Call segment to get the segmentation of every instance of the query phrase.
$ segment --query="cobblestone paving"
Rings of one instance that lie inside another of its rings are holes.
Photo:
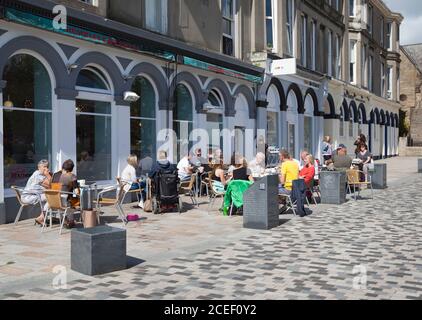
[[[240,219],[227,220],[230,225],[229,229],[233,236],[225,242],[217,243],[191,253],[180,250],[176,256],[143,263],[128,270],[103,276],[91,277],[80,276],[68,283],[67,289],[54,290],[51,285],[17,290],[0,291],[0,299],[230,299],[399,299],[422,299],[422,209],[421,205],[422,175],[403,181],[386,190],[375,192],[375,200],[364,199],[349,202],[341,206],[324,206],[313,207],[313,214],[303,219],[295,218],[270,231],[242,231]],[[211,216],[209,221],[223,221]],[[206,213],[201,219],[207,219]],[[366,191],[363,196],[370,195]]]

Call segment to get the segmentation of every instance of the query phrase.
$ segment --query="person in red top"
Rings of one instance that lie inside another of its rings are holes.
[[[300,171],[299,176],[300,178],[305,180],[305,183],[307,187],[311,187],[311,183],[314,179],[315,175],[315,169],[314,165],[315,161],[312,155],[308,155],[305,159],[305,164],[304,168]]]

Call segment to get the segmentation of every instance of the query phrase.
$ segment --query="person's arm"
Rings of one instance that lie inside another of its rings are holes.
[[[44,176],[46,177],[42,183],[41,182],[41,186],[47,189],[50,188],[52,179],[52,176],[48,169],[44,171]]]
[[[284,185],[285,183],[286,173],[287,173],[284,165],[282,165],[280,171],[280,177],[279,175],[280,180],[280,184]]]

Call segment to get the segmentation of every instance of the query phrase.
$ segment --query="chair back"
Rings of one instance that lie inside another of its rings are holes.
[[[192,174],[191,179],[188,186],[188,189],[191,190],[194,188],[196,180],[197,174]]]
[[[51,187],[50,188],[51,190],[60,191],[62,190],[62,184],[60,183],[51,183]]]
[[[357,170],[347,170],[347,180],[348,184],[353,185],[361,184],[360,183],[360,172]]]
[[[63,209],[61,193],[59,190],[46,190],[44,193],[46,197],[48,205],[49,205],[50,209],[55,210],[61,210]]]
[[[16,192],[16,197],[18,201],[21,206],[25,205],[22,201],[21,195],[21,191],[18,187],[14,186],[12,186],[11,189],[14,190],[15,194]]]

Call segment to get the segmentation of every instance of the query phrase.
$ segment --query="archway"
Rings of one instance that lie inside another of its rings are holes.
[[[299,118],[298,114],[299,106],[299,99],[295,91],[291,90],[288,94],[287,99],[287,125],[288,151],[293,157],[297,157],[299,154],[299,146],[297,140],[299,136]]]

